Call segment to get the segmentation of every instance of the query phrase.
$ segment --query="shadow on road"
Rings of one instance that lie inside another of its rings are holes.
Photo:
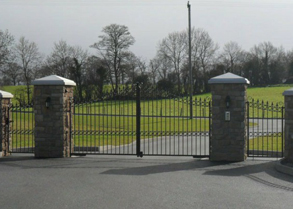
[[[172,172],[183,171],[201,169],[213,166],[210,162],[205,160],[203,161],[197,160],[185,162],[173,163],[161,164],[135,167],[131,167],[119,169],[112,169],[102,173],[102,174],[119,175],[147,175],[161,173]]]
[[[214,170],[207,171],[203,174],[205,175],[222,176],[244,176],[258,183],[271,187],[293,192],[293,186],[287,186],[274,183],[256,175],[253,174],[264,173],[276,179],[278,179],[293,184],[293,177],[276,171],[275,166],[276,162],[273,161],[265,162],[265,163],[250,165],[245,165],[238,167],[225,168]]]
[[[256,173],[265,171],[263,170],[266,165],[272,163],[270,162],[254,165],[245,165],[245,163],[240,163],[218,162],[211,162],[207,160],[195,160],[193,161],[183,162],[154,165],[128,168],[116,169],[112,169],[102,173],[102,174],[121,175],[147,175],[159,173],[173,172],[182,171],[192,170],[205,171],[203,175],[210,175],[233,176],[239,176]]]
[[[12,162],[16,161],[14,162],[23,161],[33,160],[35,159],[34,156],[29,155],[27,156],[16,156],[10,157],[12,156],[6,157],[1,157],[0,159],[0,163],[3,162]]]
[[[231,176],[229,177],[238,176],[245,176],[255,181],[261,182],[262,180],[257,178],[252,174],[265,173],[275,178],[292,183],[293,183],[293,177],[285,174],[280,173],[274,169],[276,161],[249,161],[236,163],[220,162],[211,162],[207,160],[196,160],[192,161],[175,163],[171,163],[147,166],[133,167],[124,168],[116,169],[109,169],[101,174],[116,175],[148,175],[162,173],[170,172],[187,171],[203,171],[203,175],[222,176]],[[289,189],[293,191],[293,187]]]
[[[0,168],[3,169],[9,169],[9,167],[24,169],[74,169],[78,170],[83,169],[95,169],[102,175],[135,175],[139,176],[173,172],[179,172],[183,171],[194,172],[200,172],[200,175],[223,176],[236,176],[245,176],[259,182],[262,181],[253,174],[265,173],[275,178],[291,183],[293,183],[293,177],[280,173],[275,170],[275,161],[256,161],[248,160],[244,162],[233,163],[225,162],[211,162],[207,159],[173,158],[142,158],[144,159],[128,157],[92,157],[70,158],[48,159],[36,159],[32,156],[13,156],[15,157],[0,158],[0,166],[6,166],[6,168]]]

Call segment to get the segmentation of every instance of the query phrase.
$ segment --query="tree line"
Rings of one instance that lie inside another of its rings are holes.
[[[170,33],[158,43],[156,56],[149,61],[136,55],[128,49],[135,43],[135,39],[131,34],[127,26],[112,24],[103,28],[98,40],[89,47],[96,49],[96,53],[92,54],[79,46],[70,46],[64,39],[54,44],[51,53],[47,56],[42,55],[36,43],[23,37],[16,41],[12,34],[7,31],[0,30],[0,63],[1,85],[25,85],[26,98],[32,99],[30,85],[32,80],[49,75],[55,74],[75,81],[77,85],[76,97],[85,100],[101,98],[106,87],[117,94],[119,86],[133,84],[139,82],[143,86],[155,86],[162,90],[167,90],[176,94],[188,94],[189,90],[188,46],[188,30],[184,30]],[[202,29],[191,28],[191,50],[193,93],[197,94],[209,92],[208,80],[212,77],[229,72],[248,78],[253,86],[263,86],[293,81],[293,50],[287,52],[281,47],[276,47],[270,42],[263,42],[255,45],[248,51],[243,50],[239,44],[235,42],[226,43],[221,49],[218,44],[213,41],[208,32]]]

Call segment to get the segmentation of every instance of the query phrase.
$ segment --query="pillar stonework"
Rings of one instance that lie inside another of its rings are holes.
[[[0,145],[0,157],[9,156],[10,154],[11,149],[9,145],[11,144],[11,139],[12,141],[11,134],[10,129],[11,129],[10,125],[10,121],[11,119],[9,118],[11,114],[9,113],[11,112],[10,108],[11,104],[11,100],[13,97],[13,95],[9,93],[4,91],[0,91],[0,104],[1,108],[0,112],[1,118],[1,125],[0,130],[1,128],[0,135],[1,142]]]
[[[212,130],[210,154],[210,161],[228,161],[232,162],[239,161],[244,161],[247,157],[246,151],[247,137],[246,129],[247,125],[247,117],[246,108],[247,94],[246,92],[249,81],[244,78],[230,73],[229,73],[215,77],[209,80],[209,84],[211,85],[212,99]]]
[[[285,141],[284,154],[284,158],[286,162],[293,163],[293,88],[290,89],[285,91],[284,90],[283,96],[284,94],[285,110]]]
[[[75,84],[73,81],[54,75],[33,81],[34,89],[34,102],[35,124],[35,157],[40,158],[51,158],[70,157],[70,155],[74,146],[71,136],[71,132],[73,108],[72,102],[73,98],[73,92]]]

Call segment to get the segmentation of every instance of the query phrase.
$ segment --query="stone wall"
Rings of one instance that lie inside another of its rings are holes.
[[[211,150],[210,157],[211,161],[241,161],[245,160],[247,156],[246,145],[246,122],[247,124],[246,105],[247,97],[246,93],[247,85],[245,84],[232,84],[234,83],[222,84],[211,84],[212,94],[212,129],[211,146]],[[230,121],[225,121],[225,114],[226,110],[230,112]],[[229,109],[227,108],[226,101],[226,96],[229,96],[231,100]]]

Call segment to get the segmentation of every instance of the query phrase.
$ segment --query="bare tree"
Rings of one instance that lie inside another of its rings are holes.
[[[271,79],[272,73],[276,70],[277,66],[276,65],[276,61],[278,61],[280,57],[279,57],[283,50],[277,48],[273,46],[271,42],[264,42],[254,46],[250,51],[251,59],[253,59],[255,64],[256,65],[258,69],[255,69],[254,76],[258,79],[254,82],[263,85],[269,83]]]
[[[77,46],[75,47],[70,47],[72,62],[70,69],[70,77],[76,82],[77,86],[78,95],[79,99],[82,99],[83,97],[82,92],[85,75],[86,72],[84,71],[86,70],[85,66],[89,55],[87,50],[83,50],[81,47]]]
[[[83,92],[85,76],[86,72],[85,73],[86,68],[85,67],[89,54],[87,50],[83,50],[80,46],[72,46],[68,45],[66,41],[61,40],[57,43],[54,43],[53,51],[49,57],[47,57],[46,64],[42,69],[42,71],[48,70],[50,71],[46,73],[61,75],[59,76],[70,78],[76,82],[77,86],[77,90],[79,99],[83,99]]]
[[[147,70],[147,67],[146,60],[142,59],[144,58],[138,57],[137,56],[137,61],[136,59],[138,70],[139,68],[140,74],[144,75],[142,74],[146,74]]]
[[[286,76],[286,69],[288,65],[288,60],[284,51],[283,47],[275,47],[272,43],[268,42],[264,42],[259,44],[252,47],[249,53],[246,53],[245,61],[243,67],[244,72],[246,77],[248,77],[252,84],[253,85],[261,85],[261,86],[269,84],[274,84],[281,83]]]
[[[126,79],[128,83],[134,83],[135,77],[137,76],[138,72],[137,58],[135,54],[131,52],[127,51],[129,52],[125,52],[123,56],[123,63],[121,66],[121,79],[123,84]]]
[[[157,58],[160,62],[160,65],[158,70],[159,78],[160,79],[167,79],[169,73],[171,73],[171,64],[169,60],[163,57],[163,58],[157,56],[156,60]]]
[[[161,64],[159,60],[157,58],[153,58],[155,59],[150,60],[149,65],[150,76],[151,78],[152,84],[155,84],[157,80],[158,75]]]
[[[4,32],[0,30],[0,66],[7,62],[11,56],[12,52],[11,51],[12,45],[14,42],[14,38],[7,30]]]
[[[108,81],[108,75],[107,68],[104,61],[100,58],[95,56],[90,56],[87,61],[86,64],[86,76],[85,80],[86,84],[84,89],[85,91],[85,98],[88,99],[101,99],[103,98],[103,94],[104,86]]]
[[[66,41],[62,40],[61,39],[58,43],[54,43],[54,46],[53,51],[49,57],[47,59],[47,65],[49,68],[51,72],[48,73],[51,74],[56,74],[63,77],[69,77],[69,70],[72,64],[72,54],[71,56],[72,51],[72,47],[68,45]]]
[[[16,65],[13,60],[14,58],[12,50],[12,47],[14,43],[14,38],[7,30],[3,32],[3,31],[0,30],[0,70],[2,74],[2,80],[9,84],[16,82],[17,72],[15,72],[19,69],[14,65]]]
[[[9,86],[10,84],[14,85],[18,84],[20,80],[21,71],[21,67],[15,62],[7,62],[9,63],[5,64],[1,70],[2,74],[3,72],[3,78],[4,76],[5,80],[9,81]]]
[[[30,100],[30,89],[29,85],[30,85],[32,79],[34,79],[35,72],[38,68],[40,65],[42,58],[41,54],[39,53],[37,45],[35,42],[31,42],[23,37],[21,37],[16,45],[14,49],[15,56],[17,64],[20,66],[22,72],[21,73],[27,88],[27,95],[28,103]]]
[[[244,53],[240,46],[237,44],[239,43],[233,42],[232,41],[224,45],[222,53],[220,55],[220,59],[222,63],[226,66],[226,72],[229,72],[241,74],[241,68],[240,70],[241,65],[243,62],[243,53]]]
[[[111,24],[111,25],[104,27],[102,31],[105,34],[98,36],[101,40],[98,42],[93,44],[91,47],[96,48],[105,61],[111,75],[109,77],[114,91],[117,91],[121,76],[121,67],[125,53],[131,45],[133,45],[135,41],[134,37],[130,33],[127,27],[123,25]]]
[[[181,78],[180,80],[181,73],[181,69],[186,58],[186,49],[187,37],[185,31],[181,32],[175,32],[171,33],[159,43],[158,53],[158,57],[162,59],[167,59],[170,63],[173,70],[177,77],[177,81],[178,93],[181,92]]]
[[[197,82],[202,82],[202,91],[207,91],[208,87],[208,73],[211,68],[212,70],[213,63],[215,60],[216,51],[219,49],[218,43],[217,45],[211,38],[208,33],[202,29],[198,29],[192,28],[191,34],[192,42],[192,60],[193,64],[194,72],[193,74]]]
[[[293,77],[293,50],[291,50],[287,52],[286,55],[286,61],[287,73],[288,77]]]

